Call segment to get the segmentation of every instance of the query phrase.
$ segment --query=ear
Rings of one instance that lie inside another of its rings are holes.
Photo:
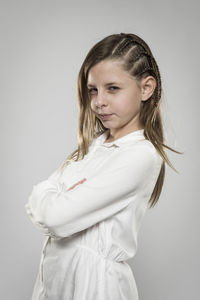
[[[140,84],[141,88],[141,95],[142,99],[140,100],[144,101],[148,100],[150,98],[154,91],[156,87],[156,79],[152,76],[147,76],[147,77],[142,79]]]

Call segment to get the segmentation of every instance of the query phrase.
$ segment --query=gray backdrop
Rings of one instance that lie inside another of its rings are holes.
[[[199,219],[200,201],[197,186],[199,163],[199,142],[198,127],[199,103],[198,99],[199,73],[199,1],[163,1],[159,0],[141,1],[74,1],[48,0],[22,1],[0,0],[0,28],[1,50],[0,60],[1,124],[1,208],[0,213],[1,227],[0,274],[1,278],[0,299],[7,300],[30,300],[39,265],[43,236],[32,224],[25,212],[24,206],[34,184],[47,178],[64,160],[66,156],[74,150],[77,144],[78,108],[77,104],[76,81],[79,69],[88,51],[98,41],[111,33],[130,32],[138,34],[149,44],[160,68],[164,89],[162,110],[166,136],[168,145],[184,152],[182,156],[167,150],[169,158],[179,172],[179,175],[167,166],[164,186],[159,202],[155,208],[148,211],[140,231],[137,255],[129,262],[133,270],[141,300],[198,300],[200,291],[199,287],[200,269],[199,257],[200,251]]]

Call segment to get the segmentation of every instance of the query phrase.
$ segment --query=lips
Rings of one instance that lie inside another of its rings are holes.
[[[110,119],[111,118],[113,114],[99,114],[99,116],[101,119],[105,121]]]
[[[100,116],[109,116],[113,114],[111,114],[100,114]]]

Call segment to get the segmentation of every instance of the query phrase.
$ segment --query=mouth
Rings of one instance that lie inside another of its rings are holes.
[[[98,114],[101,116],[108,116],[113,114]]]
[[[104,120],[108,119],[113,115],[111,114],[99,114],[100,118]]]

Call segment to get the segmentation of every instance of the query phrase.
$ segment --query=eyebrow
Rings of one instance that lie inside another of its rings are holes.
[[[103,85],[105,86],[114,85],[118,85],[121,83],[114,82],[110,82],[105,84]],[[87,87],[95,87],[95,85],[91,84],[87,84]]]

